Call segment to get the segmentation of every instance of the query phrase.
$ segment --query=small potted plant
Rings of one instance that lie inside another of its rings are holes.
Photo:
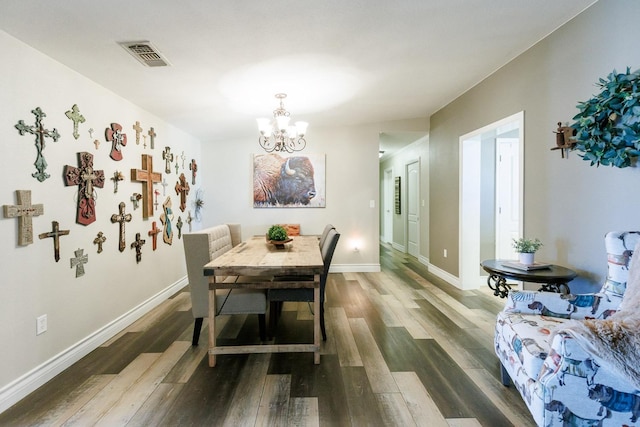
[[[519,263],[526,265],[530,265],[534,264],[534,255],[537,250],[543,245],[541,241],[537,238],[533,239],[523,238],[513,239],[512,245],[514,249],[519,255]]]
[[[276,246],[276,248],[280,249],[284,248],[284,244],[292,240],[288,237],[287,232],[285,228],[279,225],[272,225],[269,229],[266,235],[267,242],[268,241]]]

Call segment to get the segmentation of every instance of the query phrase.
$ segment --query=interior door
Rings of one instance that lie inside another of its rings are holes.
[[[496,174],[496,259],[516,259],[517,255],[512,246],[512,239],[519,237],[520,226],[519,222],[520,214],[519,209],[520,187],[519,178],[520,174],[519,167],[519,138],[496,138],[497,167]]]
[[[394,193],[393,174],[392,168],[384,171],[384,210],[383,214],[384,226],[383,241],[387,243],[391,243],[393,239],[393,197]]]
[[[413,256],[419,257],[420,249],[419,235],[420,225],[419,221],[420,207],[419,198],[420,192],[419,188],[420,180],[420,173],[419,162],[417,161],[407,165],[407,245],[408,253]]]

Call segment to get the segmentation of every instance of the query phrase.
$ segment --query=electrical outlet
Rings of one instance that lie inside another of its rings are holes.
[[[445,249],[444,248],[443,253],[444,258],[447,258],[448,252],[447,254],[447,249]]]
[[[47,331],[47,315],[45,314],[38,317],[37,316],[36,323],[36,335],[39,335]]]

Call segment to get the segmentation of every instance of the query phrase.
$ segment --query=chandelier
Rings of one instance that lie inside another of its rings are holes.
[[[279,100],[279,107],[273,111],[274,120],[263,118],[258,118],[257,121],[260,134],[259,141],[260,146],[268,153],[274,152],[285,152],[290,153],[304,149],[306,145],[305,134],[309,123],[298,121],[293,126],[289,126],[290,114],[284,107],[283,100],[288,96],[283,93],[279,93],[274,96]]]

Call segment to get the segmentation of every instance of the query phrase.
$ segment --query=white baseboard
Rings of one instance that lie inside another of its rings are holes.
[[[185,276],[150,298],[65,350],[0,389],[0,414],[6,410],[89,353],[117,334],[187,285],[187,277]]]
[[[418,257],[418,261],[422,264],[428,267],[429,265],[429,258],[422,256],[424,255],[419,255]]]
[[[433,265],[429,264],[428,267],[428,271],[438,277],[444,280],[450,284],[458,288],[461,288],[459,278]]]
[[[391,244],[392,248],[393,248],[403,253],[407,252],[404,245],[397,244],[399,243],[392,242]]]

